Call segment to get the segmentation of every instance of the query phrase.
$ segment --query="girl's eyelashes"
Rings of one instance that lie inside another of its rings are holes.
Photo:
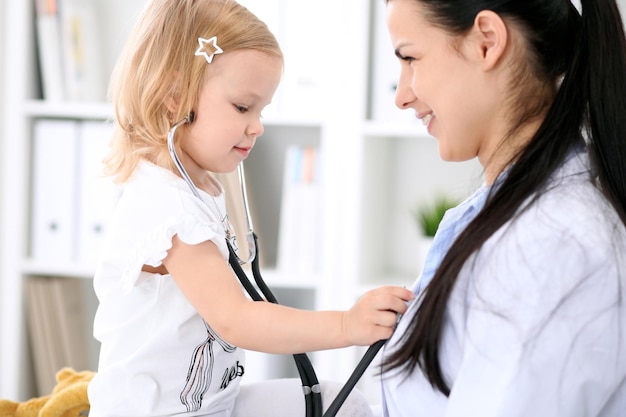
[[[235,108],[237,112],[244,114],[249,112],[250,110],[250,108],[246,106],[238,105],[234,105]],[[259,118],[263,119],[263,114],[261,113],[258,114]]]

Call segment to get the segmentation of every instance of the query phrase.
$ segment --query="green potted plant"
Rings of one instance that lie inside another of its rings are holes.
[[[445,213],[449,209],[458,205],[458,201],[445,195],[438,195],[431,204],[423,205],[416,209],[413,213],[415,219],[424,237],[433,238]]]
[[[418,270],[422,270],[429,250],[432,245],[433,238],[446,211],[451,208],[455,207],[459,202],[455,199],[440,193],[432,202],[428,204],[421,205],[417,208],[412,213],[421,233],[421,236],[418,242],[417,256]]]

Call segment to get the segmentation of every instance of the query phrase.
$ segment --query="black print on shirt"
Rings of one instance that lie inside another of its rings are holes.
[[[236,364],[231,367],[226,369],[223,375],[222,380],[220,387],[221,390],[226,389],[230,383],[232,381],[238,377],[244,376],[244,368],[237,360]]]
[[[208,334],[204,342],[197,346],[193,352],[189,369],[187,375],[186,383],[180,395],[181,403],[186,406],[188,412],[197,411],[201,408],[204,396],[211,386],[212,373],[214,364],[213,345],[213,341],[217,342],[225,352],[230,353],[235,351],[236,347],[229,344],[219,337],[205,321],[204,324]]]

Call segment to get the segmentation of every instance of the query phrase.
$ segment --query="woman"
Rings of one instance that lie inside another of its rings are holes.
[[[437,140],[443,160],[462,161],[477,157],[484,168],[484,185],[458,207],[449,211],[440,227],[416,291],[420,294],[399,324],[384,353],[383,390],[386,416],[484,416],[623,416],[626,412],[626,312],[622,299],[626,275],[626,51],[621,19],[614,0],[582,0],[582,14],[567,0],[387,0],[387,21],[392,43],[402,68],[395,102],[400,108],[413,110]]]

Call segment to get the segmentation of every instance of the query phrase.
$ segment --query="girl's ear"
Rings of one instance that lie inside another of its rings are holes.
[[[173,115],[177,115],[179,108],[179,93],[178,78],[177,74],[172,77],[170,87],[164,100],[164,103],[169,113]]]
[[[178,110],[178,99],[175,94],[174,91],[170,91],[166,96],[164,100],[164,103],[169,113],[173,115],[177,114]]]
[[[475,52],[482,65],[483,70],[488,71],[496,67],[503,57],[509,42],[509,34],[508,29],[505,23],[499,15],[489,10],[483,10],[477,14],[472,30],[473,34]]]

